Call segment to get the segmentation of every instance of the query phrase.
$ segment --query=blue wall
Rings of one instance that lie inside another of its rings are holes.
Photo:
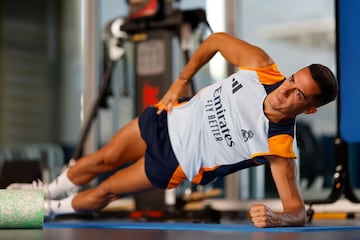
[[[339,52],[338,50],[339,62],[338,75],[340,83],[340,134],[348,143],[356,142],[360,142],[360,99],[358,99],[360,92],[360,26],[359,28],[360,20],[360,1],[344,1],[338,0],[338,36]]]

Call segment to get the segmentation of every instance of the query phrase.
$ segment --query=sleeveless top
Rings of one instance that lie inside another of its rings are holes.
[[[278,124],[269,121],[263,111],[263,103],[266,96],[280,85],[285,78],[278,69],[276,63],[265,68],[240,68],[237,72],[225,79],[204,88],[188,101],[175,105],[168,117],[169,134],[172,148],[185,175],[188,180],[198,184],[206,184],[219,176],[223,176],[243,168],[268,163],[263,156],[270,155],[275,155],[286,158],[296,158],[293,148],[295,118],[284,124]]]

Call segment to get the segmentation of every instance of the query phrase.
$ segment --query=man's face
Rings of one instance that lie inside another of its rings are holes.
[[[309,68],[307,67],[300,70],[286,79],[281,85],[268,96],[269,97],[268,102],[270,107],[274,110],[280,112],[286,116],[294,116],[301,113],[311,113],[316,111],[314,96],[321,93],[321,89],[313,79],[310,72]]]

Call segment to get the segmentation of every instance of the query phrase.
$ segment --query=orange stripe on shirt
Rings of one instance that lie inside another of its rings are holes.
[[[269,138],[268,140],[269,146],[269,152],[259,153],[252,155],[251,154],[251,158],[260,157],[258,156],[274,155],[286,158],[295,158],[297,157],[293,149],[293,138],[289,135],[285,134],[281,134]]]
[[[280,134],[269,138],[268,140],[269,142],[269,148],[271,153],[275,153],[275,155],[279,155],[278,156],[291,158],[296,157],[296,156],[293,149],[293,137],[289,136],[291,135],[284,134]]]
[[[186,179],[186,176],[182,169],[180,165],[178,165],[171,178],[169,182],[167,187],[168,189],[175,188],[180,184]]]
[[[283,80],[285,77],[279,70],[276,64],[273,64],[263,68],[240,67],[239,66],[239,70],[249,70],[256,71],[257,74],[259,79],[262,84],[273,84]]]
[[[192,182],[195,184],[200,184],[201,181],[205,172],[209,171],[213,171],[219,167],[220,166],[217,166],[213,167],[209,167],[201,168],[196,176],[193,178]]]

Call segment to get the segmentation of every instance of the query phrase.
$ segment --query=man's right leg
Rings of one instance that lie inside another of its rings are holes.
[[[45,209],[55,216],[57,215],[75,213],[101,210],[113,201],[129,194],[154,188],[147,176],[145,172],[144,161],[144,156],[142,158],[130,166],[121,169],[105,180],[97,187],[85,190],[60,200],[49,200],[45,202]]]

